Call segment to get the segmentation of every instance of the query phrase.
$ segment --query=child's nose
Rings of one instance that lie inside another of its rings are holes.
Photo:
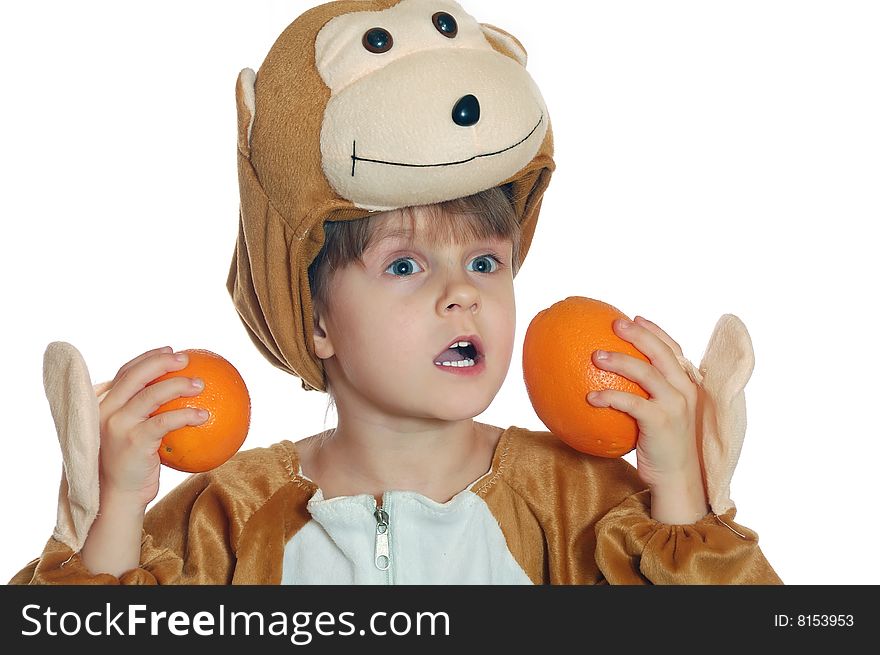
[[[437,310],[442,317],[452,311],[463,310],[477,313],[480,308],[480,295],[478,289],[468,280],[463,278],[453,280],[449,280],[443,293],[438,301]]]

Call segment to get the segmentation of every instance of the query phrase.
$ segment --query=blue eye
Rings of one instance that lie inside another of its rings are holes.
[[[405,277],[413,275],[415,273],[422,271],[421,267],[416,263],[414,259],[408,257],[396,260],[384,271],[396,276]]]
[[[488,255],[482,255],[472,260],[468,266],[468,270],[480,273],[494,273],[499,267],[499,261],[494,256]]]

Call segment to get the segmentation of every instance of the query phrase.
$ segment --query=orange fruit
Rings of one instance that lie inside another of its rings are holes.
[[[227,460],[239,450],[247,435],[250,423],[250,396],[243,379],[236,368],[222,356],[204,349],[189,349],[182,351],[189,355],[188,365],[182,369],[167,373],[153,380],[150,385],[175,376],[198,377],[204,381],[204,388],[198,395],[176,398],[160,406],[151,416],[164,411],[186,408],[200,408],[209,411],[209,418],[201,424],[185,426],[167,433],[163,439],[158,451],[162,464],[174,469],[187,472],[201,472],[215,468]]]
[[[609,388],[629,392],[648,399],[648,394],[637,384],[618,374],[597,368],[590,359],[595,350],[625,353],[645,361],[649,361],[635,346],[617,336],[611,327],[615,319],[629,319],[623,312],[608,303],[585,297],[573,296],[560,301],[541,311],[532,319],[525,334],[523,348],[523,374],[528,395],[535,412],[550,432],[578,451],[605,457],[617,457],[634,450],[638,435],[637,422],[629,414],[611,407],[593,407],[586,398],[588,393]]]

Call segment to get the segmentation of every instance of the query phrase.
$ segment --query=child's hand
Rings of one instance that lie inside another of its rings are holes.
[[[696,416],[698,389],[679,363],[678,358],[682,353],[680,346],[655,324],[637,316],[635,322],[626,324],[616,320],[613,327],[616,334],[632,344],[650,360],[650,364],[624,353],[613,352],[601,360],[595,352],[591,361],[598,367],[616,373],[640,385],[649,396],[648,400],[627,392],[609,389],[589,394],[588,401],[596,407],[612,407],[631,415],[638,422],[637,465],[640,478],[652,491],[652,517],[665,523],[676,524],[693,523],[708,512],[703,484],[696,434]]]
[[[193,385],[193,378],[179,376],[148,386],[151,381],[168,372],[183,369],[188,362],[185,354],[174,355],[170,347],[147,351],[121,367],[112,383],[112,387],[100,403],[100,476],[101,502],[123,503],[132,508],[144,508],[156,497],[159,487],[160,460],[157,452],[163,437],[169,432],[187,425],[197,425],[207,420],[199,416],[198,410],[189,408],[163,412],[151,418],[148,416],[166,402],[181,396],[195,396],[203,389]]]

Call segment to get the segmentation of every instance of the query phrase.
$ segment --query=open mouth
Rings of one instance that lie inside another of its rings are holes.
[[[428,164],[417,164],[401,162],[395,162],[358,156],[356,150],[356,141],[353,141],[352,153],[351,155],[352,163],[351,176],[355,176],[357,162],[361,161],[393,166],[419,168],[423,168],[442,167],[460,165],[482,158],[494,156],[501,154],[519,146],[530,138],[538,129],[543,122],[543,112],[536,124],[527,135],[517,142],[507,147],[497,151],[475,155],[468,158],[456,161]]]
[[[455,339],[442,351],[434,357],[434,364],[438,366],[456,368],[471,368],[476,366],[484,360],[485,356],[479,338],[475,336],[460,336]]]

